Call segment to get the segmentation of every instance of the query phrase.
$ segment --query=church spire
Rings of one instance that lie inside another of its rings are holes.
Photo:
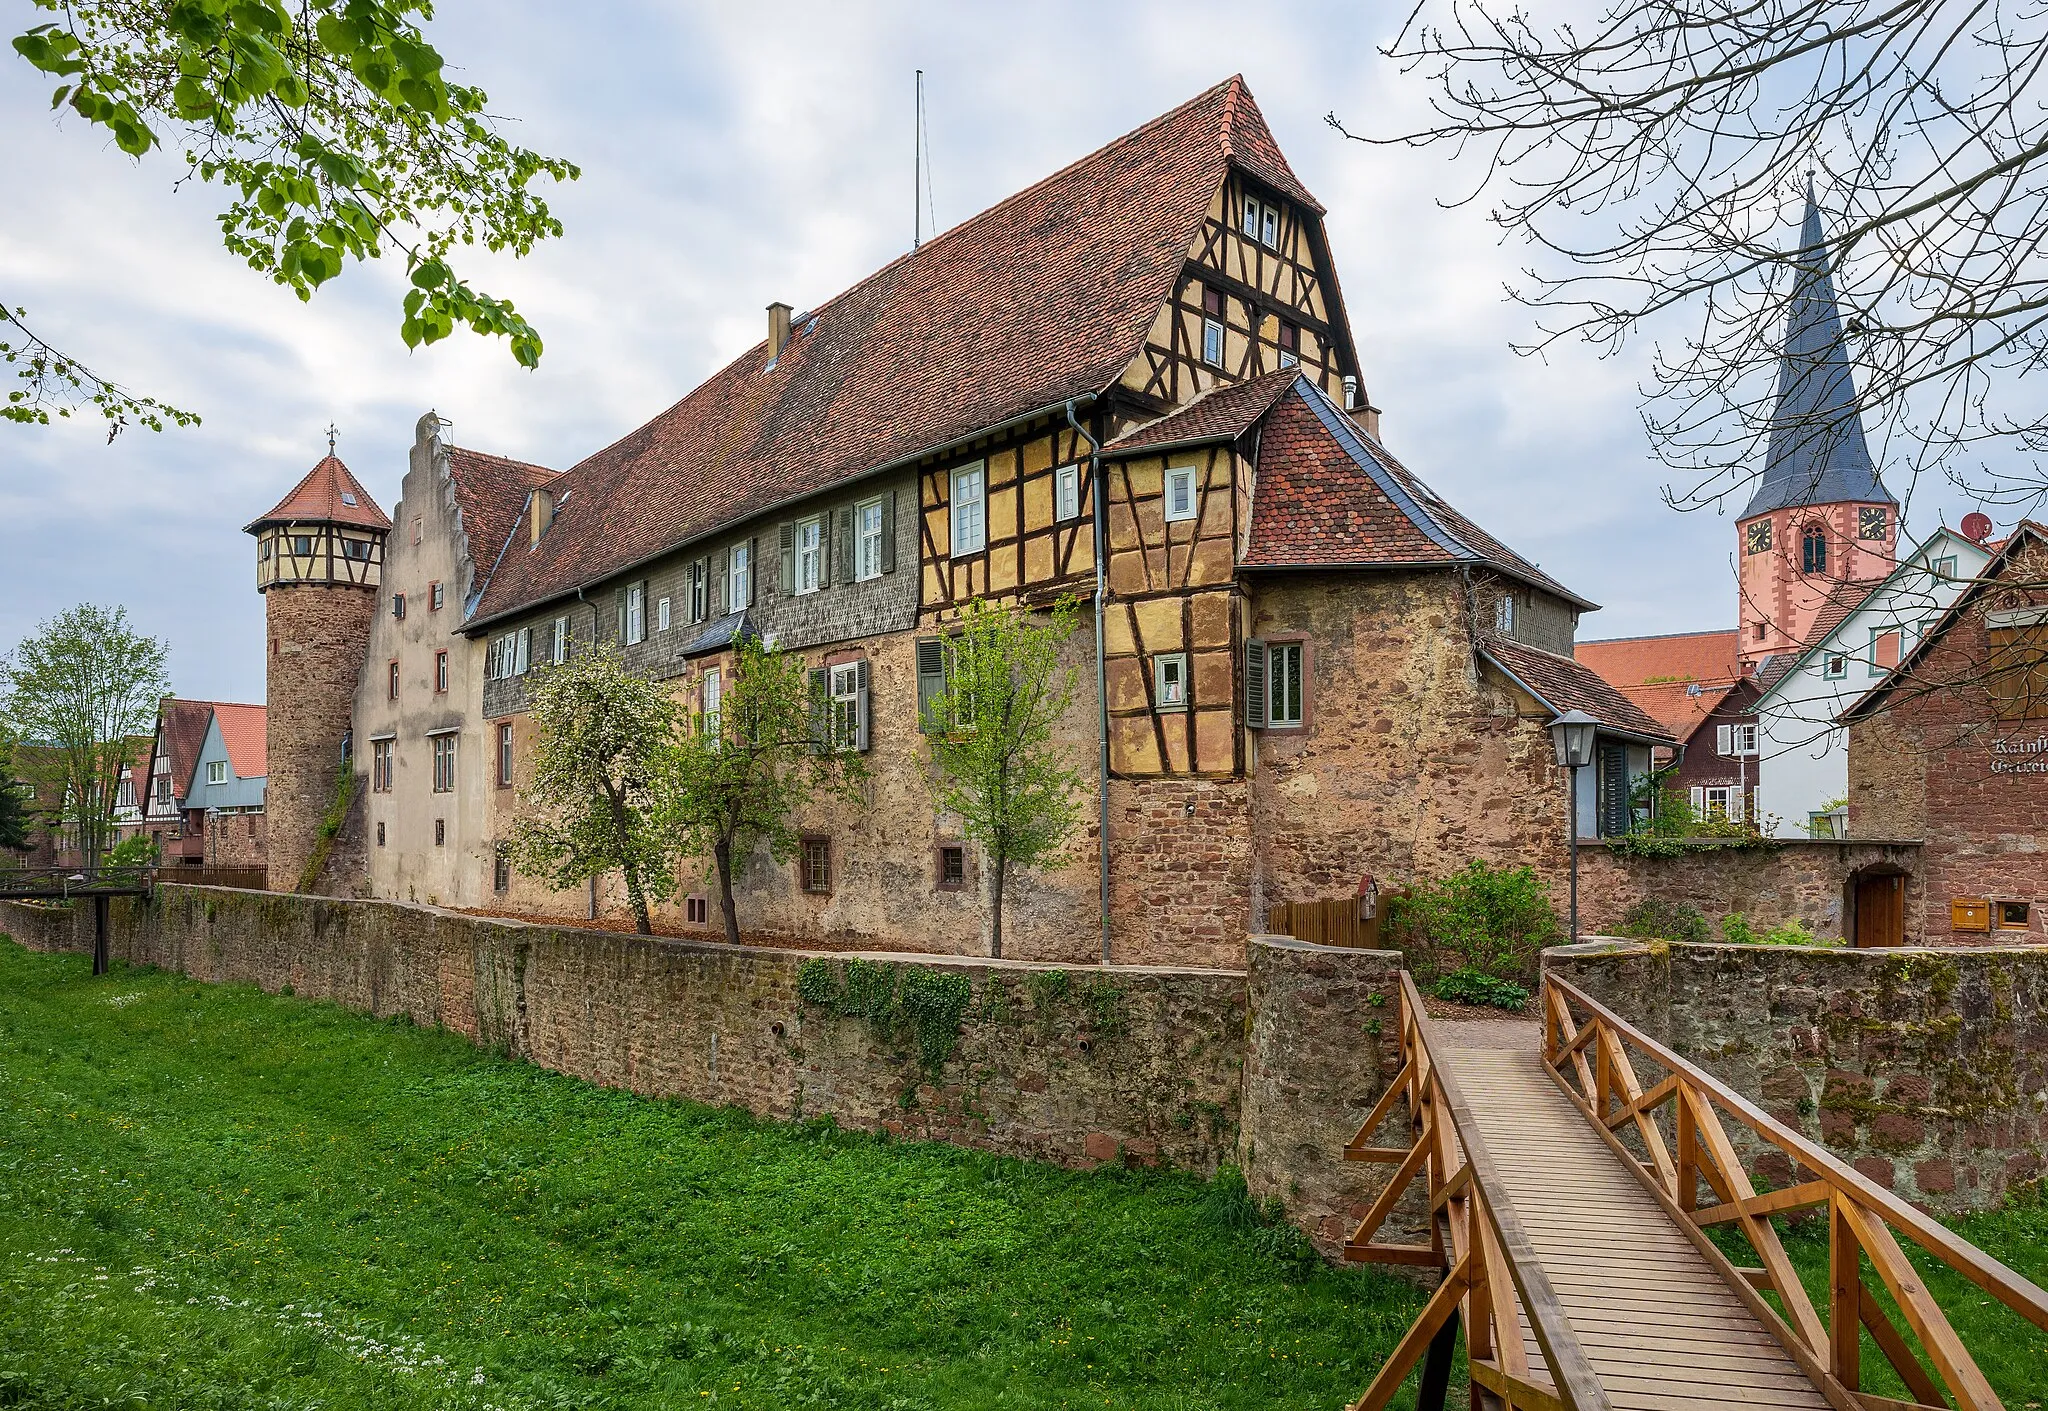
[[[1800,239],[1801,249],[1788,312],[1773,419],[1764,470],[1741,520],[1789,507],[1844,503],[1891,504],[1897,501],[1883,485],[1866,446],[1818,209],[1809,183]]]

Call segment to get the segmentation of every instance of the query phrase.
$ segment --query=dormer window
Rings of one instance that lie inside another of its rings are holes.
[[[343,505],[351,507],[357,506],[358,502],[357,496],[351,491],[344,490],[341,494],[340,498]]]

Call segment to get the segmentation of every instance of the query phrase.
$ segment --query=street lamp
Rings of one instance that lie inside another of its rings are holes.
[[[1557,765],[1566,772],[1568,783],[1570,843],[1569,924],[1570,940],[1577,942],[1579,934],[1577,907],[1578,874],[1577,781],[1579,769],[1592,764],[1598,720],[1583,711],[1573,710],[1561,715],[1548,726],[1553,738]]]

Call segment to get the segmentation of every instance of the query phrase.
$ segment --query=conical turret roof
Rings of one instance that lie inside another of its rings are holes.
[[[392,522],[339,459],[329,453],[274,508],[245,527],[245,532],[254,533],[267,525],[293,523],[328,523],[387,532]]]
[[[1809,189],[1801,232],[1801,255],[1788,313],[1772,426],[1763,474],[1741,518],[1746,519],[1787,507],[1835,503],[1896,503],[1881,481],[1865,442],[1818,209]]]

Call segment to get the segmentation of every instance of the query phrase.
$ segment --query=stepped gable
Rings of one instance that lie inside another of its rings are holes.
[[[1238,383],[1221,384],[1206,390],[1173,413],[1135,427],[1104,445],[1104,454],[1125,455],[1221,440],[1234,440],[1262,417],[1300,375],[1296,369],[1283,369]]]
[[[1320,212],[1285,162],[1242,79],[1234,77],[932,240],[792,322],[790,337],[773,364],[758,343],[665,412],[558,478],[566,499],[542,543],[529,553],[507,553],[485,589],[474,625],[594,583],[735,521],[951,443],[1004,421],[1109,388],[1139,352],[1229,169],[1234,165]]]
[[[1897,503],[1880,480],[1865,441],[1818,208],[1809,189],[1800,238],[1801,250],[1789,307],[1772,424],[1764,471],[1740,521],[1786,507],[1836,503]]]
[[[1632,735],[1652,743],[1675,747],[1680,739],[1608,682],[1582,663],[1503,637],[1490,637],[1482,642],[1479,654],[1519,684],[1544,706],[1559,715],[1571,710],[1583,711],[1614,732]]]
[[[267,711],[265,706],[239,703],[216,703],[213,707],[213,718],[218,721],[231,768],[238,779],[251,779],[267,776]]]
[[[1597,605],[1570,591],[1453,508],[1369,436],[1310,379],[1297,375],[1262,421],[1249,546],[1241,566],[1256,569],[1343,568],[1468,564],[1489,568],[1593,611]]]
[[[296,523],[330,523],[388,532],[392,522],[341,461],[329,453],[274,508],[245,527],[245,532],[253,533],[266,525]]]

